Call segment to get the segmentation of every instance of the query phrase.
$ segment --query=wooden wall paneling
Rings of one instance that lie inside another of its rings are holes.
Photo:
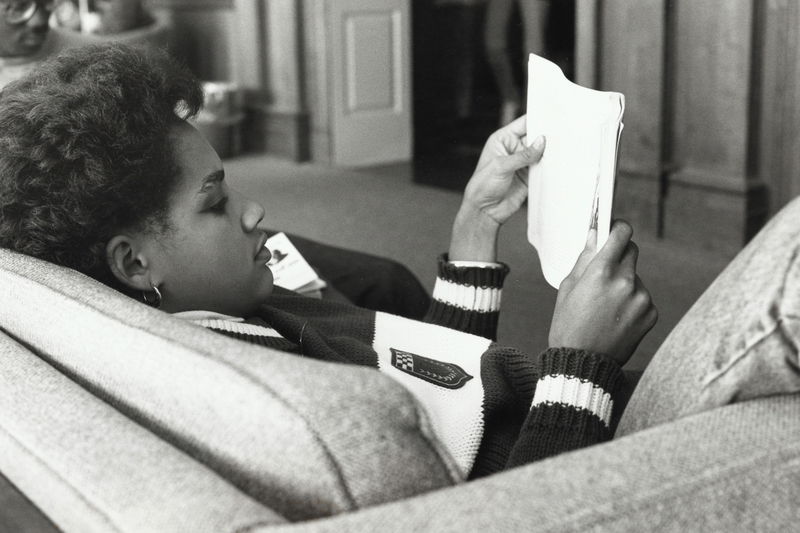
[[[800,3],[794,0],[769,0],[763,4],[764,32],[760,55],[763,66],[763,80],[761,86],[761,126],[758,158],[760,175],[769,188],[769,212],[774,214],[794,197],[800,195]]]
[[[626,109],[624,117],[624,128],[621,139],[614,210],[615,216],[628,220],[640,231],[655,235],[659,231],[662,163],[662,111],[665,82],[664,77],[665,11],[664,0],[602,0],[599,6],[601,13],[599,68],[599,89],[623,92],[626,98]]]
[[[757,129],[754,119],[752,93],[759,76],[753,70],[753,48],[754,0],[705,0],[678,3],[676,16],[674,117],[672,125],[671,154],[674,171],[670,173],[665,205],[664,236],[733,255],[742,247],[766,216],[765,189],[749,172],[750,141],[751,128]]]
[[[718,179],[730,181],[730,188],[736,188],[742,180],[745,167],[749,92],[750,87],[751,55],[750,50],[752,5],[750,1],[704,0],[700,2],[683,2],[678,6],[677,72],[675,122],[675,156],[688,169],[718,174]]]
[[[232,9],[234,6],[234,0],[146,0],[146,4],[153,8],[167,8],[198,9],[203,10],[210,9]],[[237,3],[241,0],[236,0]]]
[[[271,105],[275,111],[293,113],[302,111],[304,106],[303,100],[301,62],[301,35],[300,4],[295,0],[271,0],[265,3],[265,25],[264,29],[265,47],[264,67],[265,71],[265,82],[270,92]]]
[[[242,89],[248,92],[260,92],[266,84],[264,61],[265,45],[262,41],[265,27],[264,20],[264,5],[263,0],[237,0],[235,8],[235,19],[234,32],[231,36],[231,66],[232,80],[239,84]]]
[[[329,91],[330,83],[330,53],[327,41],[328,23],[328,14],[327,3],[323,0],[303,0],[305,67],[305,83],[306,104],[309,116],[310,138],[310,159],[317,163],[328,164],[332,163],[332,150]]]
[[[186,4],[163,0],[151,8],[155,11],[167,14],[172,24],[172,30],[169,41],[169,52],[185,61],[195,74],[203,80],[230,80],[232,75],[231,68],[231,36],[234,32],[236,21],[234,12],[229,3],[203,3],[202,5]]]
[[[577,84],[586,87],[597,88],[599,49],[599,0],[576,0],[575,13],[575,80]]]
[[[244,146],[247,151],[267,152],[299,161],[309,159],[309,119],[306,107],[305,86],[304,28],[303,5],[300,0],[259,0],[262,32],[260,36],[261,53],[262,85],[260,92],[251,91],[247,100],[248,114],[244,127]]]

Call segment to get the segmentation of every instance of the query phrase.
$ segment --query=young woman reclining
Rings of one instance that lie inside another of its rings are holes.
[[[592,231],[577,265],[560,288],[549,337],[550,347],[536,358],[494,343],[503,280],[510,269],[496,260],[498,228],[520,208],[527,195],[527,167],[541,159],[545,143],[540,137],[527,148],[522,118],[489,137],[454,223],[449,253],[440,258],[434,298],[425,323],[274,289],[265,234],[258,226],[265,213],[261,206],[227,186],[220,158],[188,120],[202,106],[202,90],[192,74],[160,52],[108,45],[67,51],[0,93],[0,245],[82,272],[136,299],[230,336],[294,354],[327,361],[374,366],[403,383],[428,408],[440,436],[467,475],[475,477],[609,438],[612,402],[622,379],[621,368],[658,316],[635,270],[638,251],[626,222],[616,222],[607,245],[596,252]]]

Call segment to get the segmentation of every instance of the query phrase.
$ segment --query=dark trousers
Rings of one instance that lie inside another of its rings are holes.
[[[344,299],[364,308],[385,312],[414,319],[422,319],[427,311],[431,300],[429,294],[414,275],[401,263],[382,257],[323,244],[297,235],[286,233],[290,240],[308,262],[330,286],[322,291],[323,299],[340,300]],[[267,230],[270,235],[276,232]]]

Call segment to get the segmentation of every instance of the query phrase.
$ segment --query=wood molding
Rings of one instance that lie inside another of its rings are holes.
[[[675,181],[671,182],[665,202],[664,237],[693,246],[722,253],[732,257],[755,235],[768,219],[767,200],[767,187],[761,182],[751,182],[746,191],[723,190],[716,188],[707,188]]]
[[[722,173],[699,168],[689,167],[684,167],[667,172],[669,184],[677,183],[686,186],[694,187],[700,189],[710,189],[715,191],[742,194],[749,192],[751,189],[763,186],[761,182],[743,173],[742,174]]]
[[[599,17],[598,0],[580,0],[576,2],[575,43],[575,74],[576,82],[580,85],[591,88],[597,88],[598,67],[600,55],[599,38]]]
[[[246,152],[266,153],[286,158],[299,162],[310,160],[310,118],[307,112],[282,111],[274,109],[270,105],[251,100],[247,104],[246,117],[243,126],[243,147]]]
[[[800,50],[797,45],[800,40],[800,4],[789,0],[758,3],[763,26],[762,39],[757,43],[762,46],[758,52],[761,63],[760,108],[760,134],[758,140],[758,175],[767,183],[770,193],[770,212],[774,214],[800,193],[800,127],[800,80]]]
[[[658,176],[648,173],[642,174],[619,169],[616,177],[613,210],[613,217],[622,219],[632,224],[636,232],[652,236],[658,236],[659,227],[661,219],[661,188]]]
[[[149,6],[155,8],[172,8],[205,10],[212,9],[234,9],[234,0],[148,0]]]

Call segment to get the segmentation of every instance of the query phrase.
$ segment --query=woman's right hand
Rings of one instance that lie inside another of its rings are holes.
[[[586,246],[571,272],[561,283],[549,334],[549,346],[582,349],[603,354],[613,359],[622,366],[627,362],[644,336],[656,323],[658,314],[648,292],[636,272],[638,248],[631,238],[633,231],[630,225],[618,219],[613,226],[607,242],[600,251],[596,251],[596,230],[590,230]]]

